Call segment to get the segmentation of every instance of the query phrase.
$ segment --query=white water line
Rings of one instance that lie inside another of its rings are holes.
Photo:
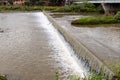
[[[39,21],[41,25],[46,31],[48,35],[50,40],[49,41],[50,46],[52,47],[54,51],[54,55],[52,56],[58,63],[59,64],[55,66],[57,66],[61,68],[62,68],[61,73],[62,73],[68,76],[69,75],[77,75],[81,77],[81,78],[86,77],[84,76],[88,73],[87,72],[86,68],[84,68],[82,63],[76,56],[74,52],[69,43],[66,42],[64,38],[54,27],[43,13],[36,13],[37,17],[41,20]]]

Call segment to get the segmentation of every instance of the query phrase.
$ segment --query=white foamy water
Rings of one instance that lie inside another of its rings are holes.
[[[60,76],[66,80],[69,75],[77,75],[83,78],[87,74],[87,70],[83,67],[82,62],[76,57],[74,52],[70,45],[71,44],[68,44],[60,33],[56,30],[52,24],[43,13],[36,13],[36,17],[37,16],[39,21],[41,25],[46,31],[47,32],[50,39],[49,40],[49,44],[53,49],[54,52],[53,55],[50,56],[56,60],[55,68],[56,67],[57,67],[59,72],[60,72]]]

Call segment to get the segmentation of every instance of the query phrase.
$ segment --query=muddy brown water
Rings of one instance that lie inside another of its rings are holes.
[[[58,72],[60,72],[59,73],[61,80],[67,80],[67,77],[70,75],[78,75],[82,77],[84,77],[84,73],[85,75],[87,72],[85,68],[83,68],[82,64],[74,54],[74,52],[70,46],[52,25],[48,20],[46,16],[41,12],[32,12],[30,13],[0,13],[0,28],[5,32],[1,33],[0,34],[0,74],[5,75],[7,76],[8,80],[55,80],[55,73]]]

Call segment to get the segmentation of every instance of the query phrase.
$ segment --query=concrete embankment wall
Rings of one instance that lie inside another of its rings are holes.
[[[101,4],[105,12],[105,15],[115,15],[119,10],[120,12],[120,3],[103,3]]]
[[[81,61],[82,59],[85,63],[87,67],[88,66],[92,69],[90,70],[94,70],[98,73],[102,72],[100,71],[105,72],[103,74],[108,77],[111,78],[111,76],[115,75],[114,74],[100,59],[94,55],[92,55],[94,54],[90,51],[78,41],[75,37],[76,36],[74,36],[70,33],[71,32],[67,30],[60,26],[50,15],[45,12],[43,12],[47,17],[49,20],[54,26],[64,37],[67,41],[68,42],[70,43],[74,50],[77,56],[81,58]]]

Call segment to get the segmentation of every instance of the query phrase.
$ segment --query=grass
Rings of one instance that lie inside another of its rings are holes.
[[[0,80],[7,80],[5,77],[1,76],[0,75]]]
[[[119,78],[119,80],[120,80],[120,62],[119,62],[115,64],[114,64],[111,69],[115,72],[117,78]]]
[[[51,6],[0,6],[0,12],[9,11],[40,11],[44,10],[51,11],[55,10],[60,7],[57,7],[53,6],[55,7]]]
[[[78,76],[74,75],[69,76],[68,79],[68,80],[108,80],[104,78],[106,77],[99,75],[93,74],[88,77],[82,78],[82,79]],[[56,76],[55,80],[60,80],[58,72],[57,71],[55,78]]]
[[[106,80],[104,76],[94,74],[90,76],[89,75],[88,79],[82,79],[85,80]]]
[[[120,12],[118,12],[115,16],[111,16],[99,17],[93,17],[83,18],[76,20],[72,21],[72,23],[70,24],[77,25],[89,25],[102,24],[109,24],[120,23]]]
[[[71,24],[80,25],[89,25],[102,24],[108,24],[119,23],[120,21],[111,16],[107,17],[92,17],[79,19],[72,22]]]
[[[1,12],[4,11],[2,12],[7,11],[40,11],[44,10],[58,12],[100,12],[101,9],[96,8],[93,4],[85,3],[81,4],[66,6],[61,7],[59,6],[60,7],[56,6],[0,6],[0,12]]]
[[[0,11],[35,11],[39,10],[40,11],[44,10],[56,12],[96,12],[97,9],[95,8],[91,9],[93,8],[80,8],[80,5],[72,5],[70,6],[59,7],[57,6],[0,6]]]

